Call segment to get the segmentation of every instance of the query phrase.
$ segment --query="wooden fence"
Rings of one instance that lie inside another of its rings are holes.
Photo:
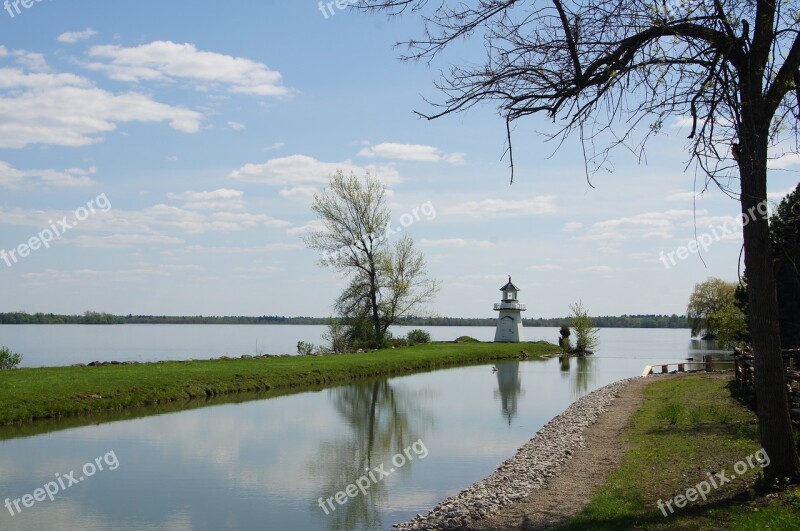
[[[792,418],[800,421],[800,349],[787,349],[782,351],[782,356],[785,364],[787,379],[787,392]],[[746,395],[755,397],[755,373],[754,356],[752,351],[736,348],[734,352],[735,377],[737,384]]]

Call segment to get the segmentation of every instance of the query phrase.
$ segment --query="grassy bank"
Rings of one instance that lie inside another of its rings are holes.
[[[79,367],[20,369],[0,372],[0,426],[27,423],[35,420],[95,415],[134,408],[152,408],[155,413],[163,405],[195,401],[189,407],[207,399],[237,394],[259,392],[263,397],[293,389],[297,391],[344,383],[359,379],[420,372],[445,367],[517,358],[521,349],[525,349],[532,358],[557,352],[559,347],[545,342],[511,344],[493,343],[439,343],[359,354],[310,357],[282,357]]]
[[[631,418],[631,424],[624,436],[632,444],[621,465],[598,490],[589,507],[560,529],[568,530],[601,529],[800,529],[800,489],[791,488],[783,492],[768,494],[758,481],[763,469],[759,465],[742,467],[748,469],[739,475],[734,466],[760,450],[756,416],[730,396],[730,379],[698,375],[660,381],[649,386],[645,392],[645,402]],[[726,477],[737,476],[733,480],[710,490],[705,500],[687,501],[685,507],[679,508],[673,503],[671,512],[664,503],[709,479],[710,472],[716,483],[721,483],[716,473],[724,473]],[[658,508],[659,499],[665,509]]]

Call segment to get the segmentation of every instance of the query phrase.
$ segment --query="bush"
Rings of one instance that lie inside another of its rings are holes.
[[[23,356],[20,354],[11,352],[7,347],[2,347],[0,350],[0,370],[7,370],[15,368],[21,363]]]
[[[299,355],[308,356],[313,355],[316,347],[313,344],[305,342],[301,340],[297,344],[297,352]]]
[[[417,344],[425,344],[430,343],[431,339],[431,335],[426,331],[419,329],[416,329],[409,331],[406,337],[407,340],[410,345]]]
[[[560,337],[558,342],[560,347],[563,351],[568,352],[572,349],[570,338],[571,332],[569,326],[563,324],[560,329]]]
[[[599,333],[588,313],[581,301],[570,306],[571,314],[571,323],[576,335],[576,341],[575,352],[580,355],[591,354],[593,350],[597,345],[599,341],[598,337]]]
[[[322,334],[322,339],[328,342],[327,350],[333,353],[343,353],[348,352],[349,348],[348,331],[348,327],[343,324],[341,320],[335,319],[331,319],[328,323],[328,330]]]
[[[390,346],[399,348],[400,347],[404,347],[409,346],[414,344],[405,338],[393,338],[389,341]]]
[[[469,336],[461,336],[454,341],[457,343],[475,343],[479,342],[478,340]]]

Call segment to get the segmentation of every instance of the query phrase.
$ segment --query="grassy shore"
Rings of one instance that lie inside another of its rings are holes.
[[[292,391],[317,389],[321,386],[342,384],[359,379],[390,376],[427,371],[450,366],[467,365],[506,359],[516,359],[523,348],[533,358],[558,352],[557,346],[544,342],[529,343],[437,343],[359,354],[151,363],[143,364],[21,369],[0,372],[0,426],[18,425],[42,419],[92,416],[136,408],[143,415],[142,408],[150,408],[156,414],[165,404],[186,403],[186,407],[193,407],[205,400],[242,393],[259,393],[254,398],[261,398]]]
[[[800,489],[794,488],[770,493],[760,478],[764,471],[758,464],[739,474],[734,469],[735,465],[760,450],[757,420],[754,414],[731,396],[731,379],[705,375],[670,379],[652,384],[645,390],[645,402],[633,416],[625,435],[631,446],[621,465],[598,490],[589,507],[559,529],[568,530],[664,529],[800,529]],[[673,501],[671,512],[664,503],[709,479],[708,472],[720,484],[718,473],[737,476],[733,480],[710,490],[704,501],[693,494],[697,501],[688,501],[684,507],[676,507]]]

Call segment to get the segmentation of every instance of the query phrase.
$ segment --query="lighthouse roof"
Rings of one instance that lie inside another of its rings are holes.
[[[505,291],[503,292],[510,291],[521,291],[520,289],[513,284],[511,280],[511,276],[509,276],[509,278],[508,283],[501,288],[500,287],[500,291]]]

